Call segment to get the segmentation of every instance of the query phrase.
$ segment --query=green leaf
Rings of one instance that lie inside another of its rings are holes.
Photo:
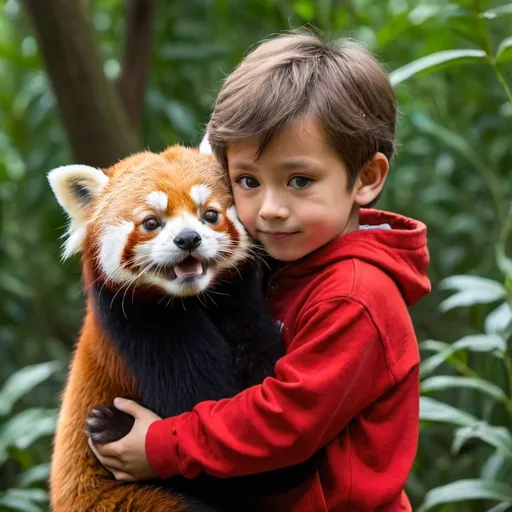
[[[475,304],[486,304],[500,300],[506,296],[505,290],[502,284],[492,280],[476,276],[462,275],[451,276],[443,280],[439,285],[441,289],[454,289],[458,292],[445,300],[440,304],[439,308],[443,313],[456,307],[467,306],[471,306]]]
[[[494,334],[503,333],[510,325],[512,321],[512,310],[508,302],[502,304],[488,315],[485,320],[485,332],[489,334]]]
[[[474,352],[491,352],[500,357],[507,349],[505,341],[500,336],[491,334],[483,334],[479,335],[469,335],[462,338],[451,345],[451,348],[457,350],[468,350]]]
[[[487,163],[482,156],[481,152],[475,150],[474,144],[471,144],[461,136],[453,131],[448,129],[432,120],[432,118],[420,112],[412,114],[411,118],[415,126],[420,130],[432,136],[455,151],[470,164],[473,168],[477,170],[486,182],[494,198],[495,205],[498,215],[504,216],[504,213],[506,200],[503,193],[503,186],[501,181],[496,174],[494,168]]]
[[[502,15],[512,15],[512,4],[509,4],[505,5],[490,9],[480,14],[481,17],[487,19],[494,19]]]
[[[507,256],[503,244],[499,243],[496,246],[496,259],[498,267],[502,273],[506,276],[510,276],[512,279],[512,259]]]
[[[483,379],[453,376],[433,376],[421,382],[421,393],[427,393],[456,388],[465,389],[472,389],[477,390],[503,403],[507,403],[507,396],[501,388],[491,382]]]
[[[44,482],[48,480],[50,472],[50,463],[46,463],[32,467],[20,475],[20,479],[19,482],[21,487],[25,488],[30,486],[35,483]]]
[[[505,465],[507,459],[503,452],[496,450],[490,455],[483,465],[480,472],[480,477],[485,480],[497,480],[499,473]]]
[[[487,512],[505,512],[511,508],[512,506],[512,502],[503,502],[489,509]]]
[[[47,492],[41,489],[21,489],[13,488],[8,490],[0,499],[0,505],[19,512],[41,512],[42,508],[38,504],[48,503],[49,498]]]
[[[397,69],[390,73],[390,77],[391,83],[395,86],[403,82],[416,74],[428,72],[433,72],[448,66],[479,62],[485,58],[486,54],[483,50],[469,49],[462,49],[458,50],[447,50],[434,53],[416,60],[402,67]]]
[[[512,487],[504,483],[473,479],[468,479],[455,482],[439,487],[433,489],[426,494],[425,499],[421,506],[417,510],[417,512],[423,512],[441,504],[459,502],[469,500],[491,500],[503,502],[512,502]]]
[[[454,407],[434,399],[427,397],[420,397],[420,420],[447,423],[462,426],[471,426],[478,422],[478,419],[470,414],[460,410]]]
[[[504,288],[502,284],[496,281],[478,276],[464,275],[453,275],[441,281],[440,287],[444,289],[450,289],[459,291],[463,291],[475,288],[480,289],[483,291],[489,291],[498,295],[504,293]]]
[[[470,335],[462,338],[430,357],[422,361],[420,365],[420,373],[423,378],[435,371],[438,367],[449,359],[456,351],[467,350],[473,352],[489,352],[498,357],[502,357],[506,350],[506,342],[498,335],[488,334],[490,335]]]
[[[62,368],[61,362],[53,361],[24,367],[11,375],[5,383],[0,392],[0,416],[5,416],[10,413],[15,402],[27,393],[54,374]]]
[[[400,36],[400,34],[410,27],[411,25],[409,21],[409,13],[405,11],[392,18],[384,25],[380,29],[377,33],[377,42],[380,49],[381,49],[395,40]]]
[[[504,40],[500,43],[497,49],[496,56],[496,61],[499,63],[503,63],[512,60],[512,35]]]
[[[457,454],[465,443],[470,439],[477,438],[489,444],[509,457],[512,457],[512,437],[509,431],[503,427],[495,427],[491,426],[485,422],[479,422],[471,426],[457,429],[452,447],[452,453]]]
[[[471,11],[467,9],[461,9],[446,20],[446,29],[461,35],[462,37],[475,44],[479,48],[486,48],[485,28],[479,18],[475,17]]]
[[[427,350],[437,352],[439,352],[450,347],[450,344],[440,341],[436,340],[432,340],[428,339],[430,340],[425,340],[419,343],[419,348],[422,350]]]
[[[13,445],[20,449],[25,449],[29,446],[36,440],[42,437],[48,436],[54,434],[58,410],[54,409],[31,408],[24,411],[18,414],[5,423],[0,429],[0,466],[7,458],[7,451],[9,446]]]

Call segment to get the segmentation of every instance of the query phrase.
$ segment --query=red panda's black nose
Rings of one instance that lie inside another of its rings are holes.
[[[175,237],[173,241],[175,245],[184,250],[191,250],[197,248],[201,244],[202,240],[201,236],[195,231],[186,229],[183,230]]]

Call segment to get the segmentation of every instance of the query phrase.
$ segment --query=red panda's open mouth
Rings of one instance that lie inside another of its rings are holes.
[[[182,279],[198,277],[205,274],[207,268],[205,264],[192,256],[188,256],[187,258],[178,264],[171,266],[167,267],[165,271],[165,278],[173,280],[177,278]]]

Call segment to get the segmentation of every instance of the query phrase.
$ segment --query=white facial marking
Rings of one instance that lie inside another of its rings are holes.
[[[76,253],[82,250],[83,241],[85,238],[87,224],[84,223],[78,227],[74,227],[69,229],[63,237],[67,237],[63,245],[63,249],[62,258],[64,260]]]
[[[133,222],[124,221],[117,225],[108,226],[101,237],[100,242],[100,264],[103,270],[110,280],[117,282],[124,282],[132,279],[132,274],[127,270],[120,268],[122,256],[125,249],[128,238],[134,228]]]
[[[240,242],[236,252],[235,250],[233,256],[235,262],[240,261],[245,255],[249,249],[250,241],[247,232],[242,224],[239,219],[235,206],[233,205],[227,209],[226,214],[227,218],[232,221],[233,224],[239,235]]]
[[[146,202],[149,206],[158,211],[164,212],[167,210],[168,200],[168,195],[161,191],[154,191],[149,194],[146,198]]]
[[[210,202],[208,206],[220,212],[222,211],[222,205],[221,207],[220,203],[214,202]]]
[[[211,189],[207,185],[203,184],[193,185],[190,191],[190,196],[198,208],[205,203],[208,198],[211,194]]]

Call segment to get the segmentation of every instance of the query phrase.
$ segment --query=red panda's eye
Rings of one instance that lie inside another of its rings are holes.
[[[219,218],[219,214],[217,211],[210,209],[205,212],[203,216],[203,219],[207,222],[212,224],[216,224],[218,222]]]
[[[161,225],[160,221],[157,217],[153,216],[149,216],[144,219],[142,224],[145,230],[149,231],[153,231],[160,227]]]

